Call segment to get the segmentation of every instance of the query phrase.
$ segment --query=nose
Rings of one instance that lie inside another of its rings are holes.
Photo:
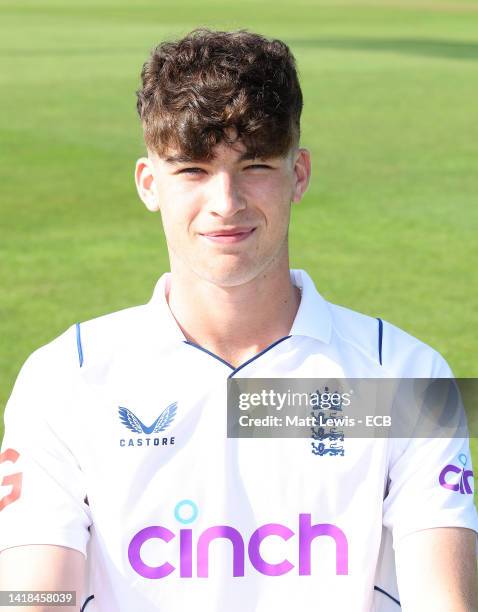
[[[239,187],[232,174],[228,172],[220,172],[211,183],[211,190],[208,197],[209,209],[211,213],[223,217],[231,217],[237,212],[246,208],[246,201],[243,194],[240,191]]]

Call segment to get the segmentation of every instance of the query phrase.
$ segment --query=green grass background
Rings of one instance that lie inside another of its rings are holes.
[[[287,40],[297,58],[304,92],[303,145],[311,149],[314,159],[312,184],[302,204],[294,207],[291,234],[292,266],[308,269],[326,299],[390,321],[435,347],[446,357],[458,377],[478,376],[478,296],[477,292],[478,236],[477,108],[478,92],[478,3],[474,0],[311,1],[249,0],[130,1],[122,0],[0,0],[0,408],[4,407],[19,368],[29,354],[75,322],[149,300],[156,278],[169,267],[159,217],[147,212],[137,198],[132,181],[134,160],[144,152],[139,123],[134,111],[140,68],[151,47],[165,38],[175,38],[200,25],[227,29],[244,27]],[[478,446],[473,439],[473,452],[478,465]]]

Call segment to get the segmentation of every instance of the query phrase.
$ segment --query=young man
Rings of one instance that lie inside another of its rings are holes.
[[[176,42],[159,45],[144,66],[138,104],[149,155],[136,163],[136,185],[148,210],[161,212],[172,272],[162,275],[150,303],[79,324],[31,356],[22,369],[5,414],[6,430],[1,457],[6,495],[0,500],[1,586],[3,590],[75,590],[85,612],[183,612],[188,609],[212,612],[249,612],[338,610],[342,611],[399,610],[424,610],[466,612],[477,609],[475,542],[478,523],[471,492],[440,484],[440,471],[465,457],[471,475],[467,440],[346,439],[340,453],[331,453],[323,446],[314,453],[309,439],[233,439],[226,436],[226,386],[229,378],[382,377],[451,377],[449,367],[434,350],[389,324],[325,302],[304,270],[289,270],[288,231],[291,203],[300,201],[310,178],[310,153],[299,146],[302,98],[292,55],[285,44],[245,32],[214,32],[199,30]],[[393,535],[399,590],[394,589],[390,539]]]

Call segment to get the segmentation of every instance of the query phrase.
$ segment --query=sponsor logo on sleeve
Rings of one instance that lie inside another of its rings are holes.
[[[439,477],[439,484],[445,489],[462,494],[472,495],[473,491],[470,482],[473,483],[473,471],[466,468],[468,457],[464,454],[460,454],[458,460],[462,467],[459,467],[453,464],[446,465],[441,471]]]
[[[0,486],[5,487],[11,486],[12,487],[9,493],[0,498],[0,512],[7,506],[17,500],[21,496],[22,480],[22,473],[19,472],[5,476],[0,483]],[[16,463],[20,455],[16,450],[9,448],[0,454],[0,464],[6,462]]]

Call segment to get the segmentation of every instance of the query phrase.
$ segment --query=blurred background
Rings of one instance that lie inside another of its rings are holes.
[[[478,205],[478,2],[474,0],[293,0],[243,0],[234,3],[221,0],[138,0],[0,0],[0,414],[4,407],[21,364],[34,349],[54,338],[73,323],[149,300],[157,277],[169,268],[159,215],[149,214],[136,196],[133,180],[134,161],[145,151],[135,105],[141,67],[152,47],[162,40],[176,38],[199,26],[226,29],[246,28],[287,41],[297,59],[305,99],[302,145],[311,149],[314,159],[312,184],[303,202],[293,208],[291,235],[292,266],[307,269],[326,299],[394,323],[441,351],[458,377],[478,377]],[[478,466],[478,445],[473,440],[473,452]]]

